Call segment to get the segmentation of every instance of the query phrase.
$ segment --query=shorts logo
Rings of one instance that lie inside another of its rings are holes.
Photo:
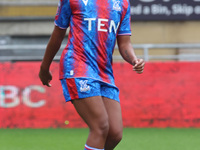
[[[70,72],[71,77],[72,76],[74,75],[74,71],[72,69]]]
[[[88,80],[83,80],[79,81],[81,88],[80,86],[80,90],[81,92],[85,92],[90,90],[90,86],[88,85],[87,84]]]
[[[119,0],[114,0],[113,9],[113,10],[120,11],[121,11],[120,2]]]

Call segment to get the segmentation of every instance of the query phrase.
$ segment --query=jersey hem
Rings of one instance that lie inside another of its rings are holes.
[[[118,34],[118,36],[127,35],[131,36],[133,34],[129,33],[123,33],[125,34],[122,33],[120,34]]]
[[[63,77],[61,78],[60,76],[59,80],[66,79],[80,78],[88,78],[99,81],[103,82],[116,87],[116,88],[118,87],[114,84],[113,84],[103,81],[102,80],[90,77]]]
[[[126,30],[128,31],[120,31],[119,30],[118,35],[127,34],[132,34],[130,30]]]
[[[63,27],[59,26],[54,20],[54,25],[60,28],[61,29],[67,29],[67,27]]]

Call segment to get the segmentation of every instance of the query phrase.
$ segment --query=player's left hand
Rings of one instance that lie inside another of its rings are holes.
[[[40,79],[44,86],[45,85],[49,87],[51,87],[50,81],[52,80],[52,75],[50,71],[49,70],[45,70],[41,68],[43,67],[40,68],[39,77]]]
[[[145,64],[144,60],[142,59],[138,59],[136,60],[135,61],[135,65],[133,66],[133,70],[137,72],[136,73],[140,74],[143,73],[144,68]]]

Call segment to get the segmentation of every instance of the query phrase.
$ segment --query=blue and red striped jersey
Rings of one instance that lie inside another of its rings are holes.
[[[83,77],[87,77],[103,81],[114,85],[114,80],[112,66],[112,56],[116,41],[116,37],[120,35],[131,35],[130,18],[130,5],[129,0],[60,0],[60,1],[55,19],[55,25],[63,29],[70,27],[67,46],[65,48],[62,53],[60,61],[60,79],[67,78]]]

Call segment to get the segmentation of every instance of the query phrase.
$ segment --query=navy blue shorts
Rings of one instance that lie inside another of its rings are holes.
[[[62,85],[64,97],[65,97],[66,102],[70,101],[74,99],[88,98],[89,97],[98,96],[107,97],[107,98],[115,100],[119,102],[119,89],[114,85],[90,78],[69,78],[67,79],[62,79],[60,80]]]

